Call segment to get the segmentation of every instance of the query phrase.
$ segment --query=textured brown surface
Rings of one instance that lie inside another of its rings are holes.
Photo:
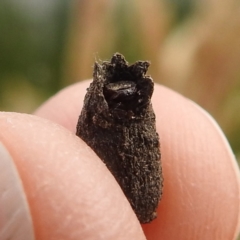
[[[143,61],[138,61],[134,64],[129,66],[121,54],[115,53],[110,62],[95,63],[93,78],[92,82],[85,97],[84,104],[77,126],[77,135],[83,139],[96,153],[104,162],[116,179],[124,192],[141,223],[146,223],[152,221],[156,216],[156,210],[162,194],[162,184],[163,180],[160,159],[159,139],[155,125],[155,115],[152,109],[151,98],[153,91],[154,84],[152,79],[145,75],[150,63]]]

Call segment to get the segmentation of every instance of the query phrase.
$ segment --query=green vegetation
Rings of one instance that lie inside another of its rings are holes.
[[[141,0],[103,1],[69,1],[65,0],[55,1],[29,1],[1,0],[0,6],[0,109],[7,111],[30,112],[36,108],[39,104],[63,87],[77,81],[91,77],[93,63],[96,58],[107,59],[115,52],[122,52],[131,63],[137,59],[150,60],[152,64],[149,72],[156,82],[167,86],[177,91],[196,102],[212,114],[224,131],[239,161],[240,158],[240,67],[240,17],[239,13],[240,5],[237,0],[219,2],[215,1],[173,0],[153,0],[145,1]]]

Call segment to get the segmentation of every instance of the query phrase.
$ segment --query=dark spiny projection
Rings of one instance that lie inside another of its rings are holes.
[[[137,61],[134,65],[129,65],[121,54],[115,53],[110,62],[95,63],[93,77],[93,81],[87,91],[84,101],[84,105],[78,121],[76,134],[88,144],[103,161],[114,176],[121,187],[141,223],[148,223],[157,217],[156,210],[159,202],[161,198],[163,182],[160,158],[159,137],[156,131],[155,120],[155,115],[153,111],[151,101],[154,85],[153,81],[150,77],[145,75],[150,64],[145,61]]]

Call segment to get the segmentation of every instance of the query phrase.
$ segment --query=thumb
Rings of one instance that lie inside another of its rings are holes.
[[[22,183],[11,157],[4,145],[0,141],[0,167],[1,171],[0,178],[0,207],[1,211],[0,224],[0,239],[25,240],[34,240],[34,234],[32,221],[26,198]]]
[[[22,197],[25,202],[21,205],[26,206],[26,200],[22,188],[24,188],[34,227],[35,238],[39,240],[46,240],[105,239],[145,239],[141,226],[136,217],[123,193],[114,178],[103,163],[85,143],[79,138],[64,128],[47,120],[34,116],[24,114],[10,113],[0,113],[0,138],[9,152],[8,155],[5,149],[5,154],[10,160],[6,159],[7,164],[16,165],[16,169],[12,166],[16,179],[16,184],[20,185]],[[12,227],[9,231],[9,235],[0,238],[6,240],[29,240],[33,230],[30,234],[26,231],[22,234],[22,239],[11,222],[7,222]],[[14,196],[9,196],[9,201],[2,203],[2,210],[9,204],[8,209],[13,212],[12,218],[14,221],[18,212],[12,203],[13,200],[19,205],[20,201]],[[3,179],[0,184],[9,183],[7,187],[1,189],[0,195],[4,197],[4,189],[11,189],[13,184],[10,180]],[[31,230],[31,222],[27,207],[25,211],[28,218],[27,222]],[[10,218],[6,213],[6,219],[2,219],[0,214],[0,228],[2,223]],[[19,229],[25,220],[22,218],[18,223]],[[9,175],[2,167],[0,171]],[[5,158],[0,156],[0,162]],[[16,234],[16,238],[13,238],[13,234]],[[19,180],[18,173],[21,179]],[[12,159],[8,156],[11,155]]]

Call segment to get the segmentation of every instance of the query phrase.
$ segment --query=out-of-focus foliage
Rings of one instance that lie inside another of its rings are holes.
[[[240,157],[240,42],[240,2],[236,0],[221,1],[213,0],[178,0],[101,0],[97,1],[79,0],[57,0],[53,1],[43,0],[0,0],[0,106],[2,110],[26,111],[30,113],[39,103],[62,87],[71,83],[91,77],[93,62],[97,59],[109,59],[114,52],[122,52],[130,62],[140,59],[151,61],[150,73],[154,80],[171,88],[194,100],[213,115],[225,132],[238,158]]]
[[[1,0],[0,3],[0,106],[1,110],[24,111],[31,111],[48,96],[52,94],[61,87],[61,71],[63,59],[63,48],[66,37],[67,19],[68,12],[66,7],[70,4],[66,1],[30,0]]]

